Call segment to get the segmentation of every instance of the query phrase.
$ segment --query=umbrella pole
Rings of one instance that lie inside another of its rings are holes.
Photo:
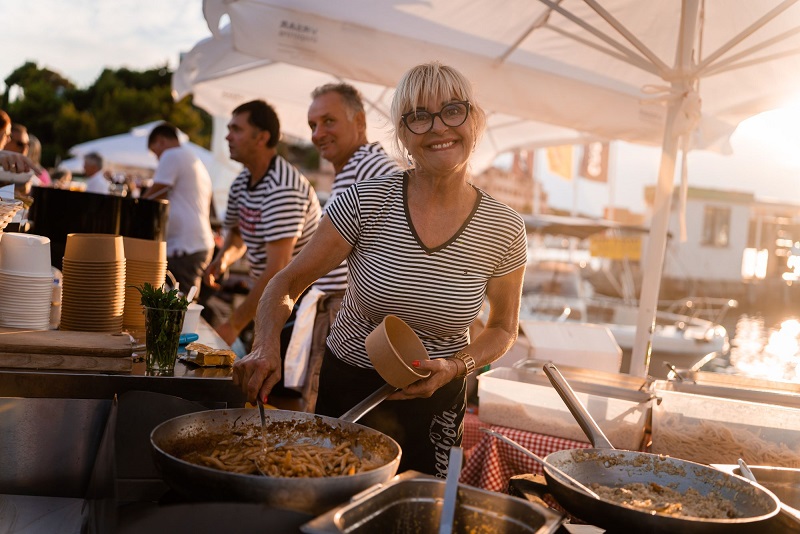
[[[681,108],[682,98],[674,98],[669,101],[664,134],[657,186],[655,191],[654,208],[644,259],[644,268],[634,343],[632,350],[629,374],[645,378],[648,372],[652,346],[652,339],[666,248],[674,182],[675,164],[680,136],[674,130],[675,120]]]

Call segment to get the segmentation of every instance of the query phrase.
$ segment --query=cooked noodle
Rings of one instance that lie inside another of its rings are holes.
[[[796,468],[800,466],[800,450],[790,447],[783,441],[765,439],[760,429],[747,425],[689,418],[678,414],[666,413],[654,420],[651,452],[706,464],[719,463],[736,463],[739,457],[753,465],[765,465]]]
[[[230,472],[244,474],[262,474],[275,477],[318,477],[347,476],[381,467],[392,459],[391,450],[384,441],[363,436],[358,432],[346,432],[340,429],[323,423],[301,423],[293,422],[272,422],[269,428],[266,448],[259,427],[242,427],[223,433],[212,433],[190,436],[175,441],[167,447],[172,454],[188,462]],[[358,455],[354,449],[358,449],[362,454]]]

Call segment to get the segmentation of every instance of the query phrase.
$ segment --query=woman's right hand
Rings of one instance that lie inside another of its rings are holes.
[[[264,343],[254,347],[248,355],[234,363],[232,376],[234,385],[239,386],[247,398],[248,402],[255,404],[256,398],[260,398],[265,404],[273,387],[280,381],[282,369],[279,346]]]

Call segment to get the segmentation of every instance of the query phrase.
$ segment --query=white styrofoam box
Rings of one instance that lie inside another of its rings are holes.
[[[588,443],[588,439],[554,388],[529,372],[519,369],[500,367],[478,375],[479,417],[484,422]],[[650,406],[650,393],[614,387],[614,396],[607,394],[612,389],[607,386],[601,387],[571,380],[565,375],[577,396],[614,446],[621,449],[640,450],[644,434],[645,424]]]
[[[744,459],[748,464],[779,467],[800,467],[800,409],[778,405],[673,391],[661,388],[657,381],[654,393],[661,401],[653,406],[652,441],[651,452],[706,464],[736,464],[739,458]]]
[[[551,361],[557,365],[560,364],[578,367],[590,368],[611,373],[618,373],[622,360],[622,351],[608,327],[600,325],[584,323],[543,321],[520,319],[520,327],[532,347],[531,356],[538,360]]]

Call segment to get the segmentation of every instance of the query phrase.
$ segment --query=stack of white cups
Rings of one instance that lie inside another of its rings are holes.
[[[50,255],[50,241],[47,237],[29,234],[15,233],[0,233],[0,326],[44,330],[49,329],[53,282],[53,272]]]

